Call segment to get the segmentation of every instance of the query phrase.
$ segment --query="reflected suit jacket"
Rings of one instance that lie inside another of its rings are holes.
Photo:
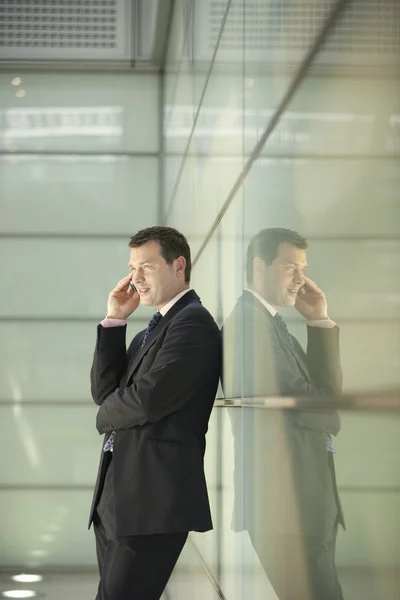
[[[330,540],[337,520],[344,526],[344,521],[336,484],[333,456],[327,449],[327,436],[337,435],[341,426],[337,411],[319,409],[313,410],[278,410],[247,407],[229,409],[234,438],[235,476],[234,529],[252,531],[261,527],[266,533],[316,536]],[[327,329],[308,326],[308,342],[306,354],[296,339],[291,343],[265,306],[250,292],[245,290],[223,327],[224,366],[223,383],[225,397],[248,397],[317,395],[340,394],[342,382],[339,352],[339,328]]]
[[[202,306],[196,293],[191,289],[171,307],[152,332],[143,348],[141,346],[145,330],[136,335],[127,352],[125,343],[126,327],[104,328],[99,325],[91,375],[92,396],[99,408],[96,425],[99,433],[116,431],[113,453],[116,531],[119,536],[210,530],[212,523],[203,465],[206,432],[219,380],[221,365],[221,337],[220,332],[210,313]],[[101,484],[105,468],[104,453],[102,453],[89,522],[90,527],[101,490]]]

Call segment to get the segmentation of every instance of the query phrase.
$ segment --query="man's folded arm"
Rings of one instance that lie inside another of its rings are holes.
[[[293,369],[278,341],[273,330],[269,328],[258,334],[261,338],[257,346],[260,350],[261,355],[257,358],[258,368],[254,374],[257,381],[254,395],[287,396],[317,396],[322,399],[328,394],[329,390],[310,382],[304,377],[300,376],[298,370]],[[298,426],[335,435],[337,434],[340,428],[340,421],[336,411],[316,409],[318,410],[299,410],[294,412],[294,418]]]
[[[293,411],[293,417],[296,423],[299,427],[336,435],[340,429],[340,418],[336,411],[328,409],[316,409],[314,410],[299,410]],[[317,396],[322,400],[326,394],[325,390],[307,382],[306,380],[295,376],[291,370],[287,368],[287,377],[285,382],[284,375],[284,369],[282,365],[279,368],[278,378],[280,382],[281,390],[282,395],[295,397],[300,396]]]
[[[101,405],[104,401],[118,386],[121,378],[126,369],[126,326],[106,328],[99,325],[97,329],[97,340],[90,375],[92,396],[95,403]]]
[[[220,360],[220,342],[217,331],[204,322],[196,322],[189,316],[178,320],[171,324],[155,360],[148,373],[125,389],[116,389],[103,402],[98,412],[96,424],[98,431],[102,433],[111,426],[115,430],[127,429],[147,423],[153,423],[180,409],[198,387],[200,382],[205,382],[214,371],[216,362]]]
[[[328,329],[317,327],[308,326],[307,331],[308,336],[307,349],[307,361],[310,374],[317,386],[322,388],[325,394],[334,395],[340,395],[342,391],[342,371],[340,361],[339,336],[340,330],[338,326]]]

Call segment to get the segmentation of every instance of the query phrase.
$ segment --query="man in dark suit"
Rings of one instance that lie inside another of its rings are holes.
[[[152,227],[138,232],[130,241],[130,274],[122,279],[109,295],[107,317],[98,327],[97,338],[91,375],[92,397],[99,407],[96,425],[100,434],[106,433],[90,517],[89,527],[94,522],[100,577],[97,600],[156,600],[160,598],[190,531],[206,531],[212,529],[212,524],[203,465],[205,437],[219,379],[221,364],[221,341],[218,327],[193,290],[189,289],[191,264],[189,247],[184,235],[169,227]],[[158,307],[147,329],[137,334],[126,350],[126,320],[137,308],[139,304]]]
[[[335,478],[332,437],[340,431],[339,414],[330,410],[279,410],[246,407],[241,409],[230,409],[235,449],[235,489],[234,528],[238,531],[247,530],[260,560],[280,600],[339,600],[343,598],[334,563],[335,543],[338,524],[344,524]],[[224,389],[226,397],[309,396],[337,395],[341,393],[342,378],[339,355],[339,327],[329,319],[325,294],[305,274],[307,241],[295,232],[285,229],[272,228],[260,231],[249,243],[246,265],[248,286],[223,326],[224,367]],[[306,353],[289,331],[277,308],[292,306],[307,320],[308,343]]]

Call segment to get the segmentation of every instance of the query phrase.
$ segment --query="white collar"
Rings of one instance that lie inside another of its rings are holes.
[[[188,288],[178,294],[171,300],[160,309],[159,311],[162,316],[166,316],[165,315],[176,302],[188,292],[190,291],[190,288]]]
[[[265,307],[270,313],[273,317],[277,314],[277,310],[270,304],[261,296],[253,290],[249,289],[250,288],[245,288],[245,291],[247,291],[253,294]]]

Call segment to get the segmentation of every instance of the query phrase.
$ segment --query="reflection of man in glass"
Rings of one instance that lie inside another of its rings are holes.
[[[277,410],[247,407],[242,410],[232,409],[232,423],[235,442],[235,502],[234,525],[236,530],[247,530],[260,560],[280,600],[340,600],[342,596],[334,561],[335,545],[338,523],[344,524],[336,486],[331,435],[336,435],[341,427],[336,411],[322,410]],[[340,394],[342,380],[339,356],[339,328],[328,318],[326,295],[305,274],[307,267],[306,253],[307,243],[303,237],[287,229],[264,229],[254,236],[248,248],[246,265],[248,286],[224,326],[224,390],[227,397],[279,395],[296,396],[305,394],[323,396],[329,394]],[[284,321],[277,311],[278,307],[294,307],[307,321],[308,341],[306,354],[296,339],[290,334]]]

